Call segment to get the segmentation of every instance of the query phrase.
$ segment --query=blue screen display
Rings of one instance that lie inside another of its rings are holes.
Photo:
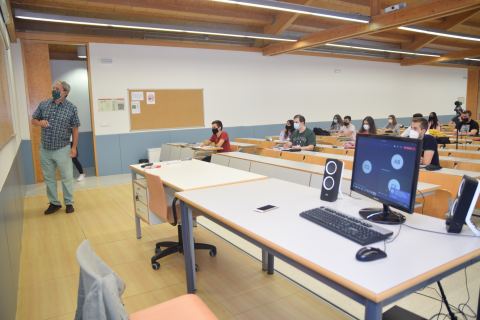
[[[414,210],[411,207],[412,197],[415,197],[418,174],[418,153],[419,143],[417,140],[384,138],[377,136],[358,136],[355,149],[355,163],[352,176],[352,190],[357,191],[380,202],[391,205],[407,211]]]

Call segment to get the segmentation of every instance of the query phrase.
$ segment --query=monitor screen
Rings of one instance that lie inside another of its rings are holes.
[[[351,184],[351,190],[380,202],[385,205],[390,206],[411,213],[413,213],[416,194],[420,157],[422,146],[422,140],[406,138],[386,136],[364,135],[357,135]]]

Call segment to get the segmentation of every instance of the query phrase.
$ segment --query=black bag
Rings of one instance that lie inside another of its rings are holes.
[[[330,132],[327,131],[321,128],[315,128],[317,127],[313,128],[313,133],[314,131],[315,135],[324,136],[330,136]]]
[[[447,144],[451,143],[449,137],[436,137],[436,140],[438,144]]]

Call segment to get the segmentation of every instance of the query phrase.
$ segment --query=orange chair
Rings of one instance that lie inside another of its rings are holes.
[[[440,166],[444,168],[449,168],[454,169],[456,164],[453,160],[445,160],[441,159],[440,162]]]
[[[449,210],[450,205],[452,202],[452,195],[446,189],[440,189],[435,191],[433,195],[425,198],[423,201],[423,206],[421,210],[423,214],[435,217],[442,219],[446,219],[446,216]]]
[[[456,169],[460,170],[473,171],[480,171],[480,163],[475,163],[463,162],[459,161],[457,164]]]
[[[109,319],[128,320],[152,320],[156,319],[179,320],[193,319],[200,320],[216,320],[216,317],[198,296],[191,294],[183,295],[159,304],[133,313],[128,315],[124,307],[121,297],[125,289],[125,284],[111,268],[95,254],[90,245],[88,240],[84,240],[79,246],[76,254],[80,269],[77,306],[75,317],[76,320],[105,320]]]
[[[300,153],[290,152],[282,152],[281,154],[281,158],[288,160],[299,161],[303,161],[305,157],[305,155]]]
[[[162,221],[169,222],[172,226],[177,226],[178,234],[178,242],[166,241],[156,243],[155,254],[151,259],[152,268],[157,271],[160,266],[158,260],[163,257],[170,255],[177,252],[183,252],[182,230],[179,217],[176,212],[180,210],[180,206],[176,204],[176,197],[173,201],[171,206],[168,206],[167,199],[161,178],[157,175],[145,171],[145,174],[147,182],[148,196],[149,210],[159,217]],[[194,243],[194,249],[202,249],[209,250],[210,256],[214,257],[217,251],[215,246],[209,244],[199,243]],[[198,216],[200,214],[194,212],[193,211],[194,216]],[[167,247],[163,251],[161,247]]]
[[[260,148],[259,155],[271,157],[277,158],[281,157],[282,152],[278,150],[268,149],[261,149]]]
[[[304,161],[308,163],[316,164],[324,166],[326,161],[326,158],[321,157],[317,156],[310,155],[306,155]]]

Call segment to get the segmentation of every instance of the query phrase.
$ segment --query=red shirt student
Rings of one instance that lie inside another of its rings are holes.
[[[231,151],[229,138],[228,133],[223,131],[223,125],[221,121],[220,120],[216,120],[212,122],[212,135],[209,140],[205,141],[204,144],[206,145],[210,145],[218,147],[222,147],[224,149],[217,151],[220,152],[229,152]]]

